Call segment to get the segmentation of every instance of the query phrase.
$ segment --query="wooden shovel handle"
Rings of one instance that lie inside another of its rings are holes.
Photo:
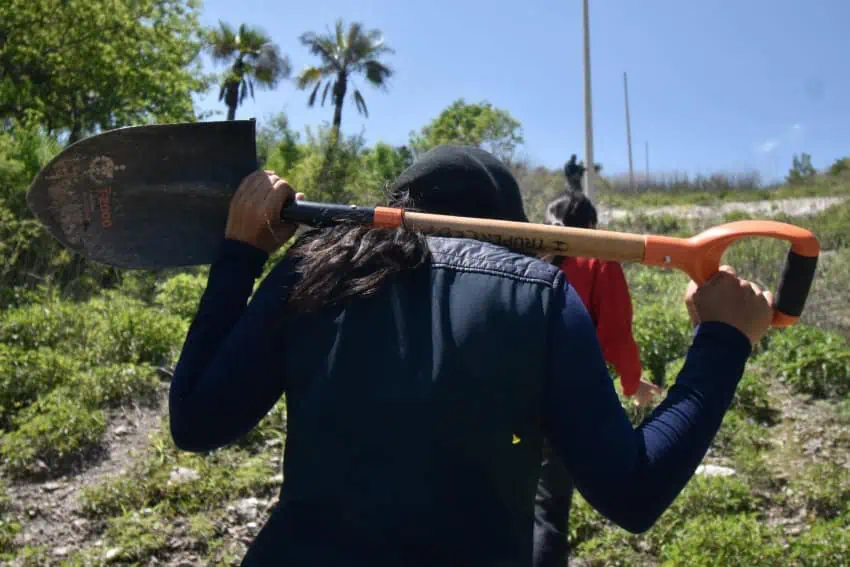
[[[594,229],[584,229],[509,221],[431,214],[386,207],[372,208],[302,202],[285,207],[283,216],[291,221],[323,226],[345,221],[387,228],[403,227],[430,235],[476,239],[537,255],[554,254],[565,256],[581,256],[623,262],[632,262],[679,269],[700,285],[718,271],[723,253],[734,241],[751,237],[769,237],[787,241],[791,244],[775,298],[775,310],[772,326],[785,327],[797,322],[803,310],[815,274],[820,248],[817,238],[809,231],[793,225],[774,221],[740,221],[719,225],[690,238],[680,238],[652,235],[642,235]]]

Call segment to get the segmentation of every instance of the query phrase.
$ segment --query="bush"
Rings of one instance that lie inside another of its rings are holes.
[[[121,297],[116,294],[88,302],[86,308],[97,313],[98,320],[91,330],[89,350],[86,354],[89,361],[95,364],[109,363],[164,364],[171,359],[185,338],[187,323],[183,318],[145,306],[142,302]]]
[[[142,302],[109,291],[98,298],[82,303],[58,301],[47,305],[30,305],[8,311],[0,319],[0,341],[27,349],[33,349],[44,346],[53,347],[66,353],[72,353],[82,361],[91,364],[120,363],[141,363],[162,364],[172,356],[185,338],[187,323],[183,318],[147,306]]]
[[[818,397],[843,396],[850,392],[850,346],[841,335],[800,324],[777,331],[770,336],[770,348],[760,359],[769,369],[775,372],[796,391]]]
[[[662,548],[662,565],[686,565],[690,567],[713,566],[722,565],[726,567],[771,567],[781,564],[783,552],[779,539],[778,531],[761,522],[752,514],[746,513],[729,516],[701,516],[689,520],[683,524],[676,537]]]
[[[76,304],[56,301],[48,304],[38,304],[28,305],[7,311],[0,316],[0,342],[26,349],[36,349],[40,347],[66,347],[70,345],[79,345],[84,339],[86,334],[85,329],[91,324],[86,322],[92,315]]]
[[[664,385],[667,364],[672,361],[685,355],[691,343],[692,335],[692,327],[687,317],[684,306],[680,309],[676,310],[662,304],[650,304],[645,306],[638,307],[635,311],[633,330],[635,339],[639,347],[642,365],[648,370],[652,377],[653,382],[659,385]]]
[[[771,406],[768,386],[763,375],[756,372],[746,371],[738,385],[730,408],[736,409],[744,416],[752,418],[761,423],[775,424],[778,412]]]
[[[788,564],[801,565],[808,567],[829,567],[847,564],[847,559],[850,555],[850,528],[846,518],[842,520],[824,521],[817,522],[806,532],[791,542],[791,552]]]
[[[184,273],[172,277],[158,284],[154,300],[156,304],[161,306],[168,312],[190,320],[194,318],[201,297],[206,287],[207,277],[203,275]]]
[[[78,373],[75,377],[72,386],[76,396],[87,406],[93,408],[111,408],[133,403],[148,404],[154,401],[161,388],[161,383],[157,376],[153,367],[148,365],[120,364],[112,364],[102,367],[98,367]]]
[[[145,561],[168,549],[168,527],[164,519],[159,516],[155,511],[150,510],[143,513],[133,512],[107,520],[106,536],[109,546],[119,550],[119,554],[114,558],[118,561],[133,563]]]
[[[804,496],[807,508],[819,518],[832,519],[844,513],[850,513],[850,470],[839,464],[828,462],[815,464],[807,468],[803,474],[796,482],[796,487]]]
[[[94,450],[100,447],[106,428],[105,418],[102,411],[89,409],[79,404],[70,390],[63,387],[54,390],[22,411],[13,421],[14,429],[3,436],[0,445],[0,456],[4,459],[8,472],[17,477],[29,475],[40,476],[45,472],[51,476],[65,471],[70,466],[84,459]],[[40,470],[40,461],[47,470]]]
[[[15,538],[21,527],[19,522],[12,516],[9,507],[9,501],[3,481],[0,478],[0,559],[9,559],[8,555],[14,550]]]
[[[696,518],[727,517],[755,511],[760,502],[752,495],[750,486],[739,477],[714,477],[696,476],[686,486],[653,527],[644,534],[638,535],[630,534],[604,519],[579,497],[575,507],[579,513],[571,515],[570,526],[571,545],[576,547],[576,556],[592,565],[633,565],[646,563],[647,554],[658,556],[667,544],[678,536],[688,522]],[[572,516],[577,516],[580,521],[575,523]]]
[[[29,350],[0,343],[0,428],[7,427],[18,412],[55,387],[67,381],[78,368],[77,362],[46,347],[42,347],[35,350]]]

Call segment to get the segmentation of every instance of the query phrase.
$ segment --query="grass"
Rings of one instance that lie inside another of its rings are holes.
[[[813,181],[798,185],[763,186],[758,179],[750,175],[725,174],[706,177],[689,178],[684,176],[657,177],[648,183],[640,182],[637,191],[631,191],[627,184],[618,179],[610,179],[597,188],[599,200],[609,207],[630,209],[680,205],[712,205],[722,202],[743,202],[827,196],[843,196],[850,195],[850,180],[846,176],[838,177],[821,176]]]

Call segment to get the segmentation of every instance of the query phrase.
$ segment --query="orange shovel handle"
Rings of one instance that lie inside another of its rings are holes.
[[[772,327],[787,327],[797,322],[803,310],[815,274],[820,247],[818,240],[811,231],[792,225],[775,221],[757,220],[746,220],[719,225],[687,239],[647,235],[643,264],[678,268],[685,272],[698,284],[702,284],[718,271],[723,253],[733,243],[746,237],[769,237],[789,241],[791,245],[781,276],[775,299],[775,309]]]

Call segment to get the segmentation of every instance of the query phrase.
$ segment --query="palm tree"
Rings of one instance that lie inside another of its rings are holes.
[[[346,32],[343,20],[337,20],[334,31],[328,30],[323,36],[312,32],[302,34],[299,39],[315,55],[321,59],[320,66],[308,66],[299,74],[296,80],[297,87],[302,90],[314,86],[307,102],[311,108],[315,103],[320,89],[324,84],[321,103],[323,107],[329,93],[334,106],[333,131],[338,134],[341,125],[342,109],[349,84],[357,74],[362,74],[367,82],[375,87],[386,90],[387,80],[393,75],[393,70],[379,60],[382,55],[395,53],[392,49],[384,43],[380,29],[365,30],[361,23],[351,23]],[[358,112],[368,117],[368,110],[363,95],[354,84],[353,96]]]
[[[275,88],[280,80],[288,78],[291,72],[291,66],[288,57],[280,54],[278,46],[260,29],[242,24],[236,32],[229,24],[219,21],[219,27],[208,31],[208,47],[215,62],[229,64],[230,68],[223,78],[219,95],[219,101],[223,100],[228,108],[227,120],[234,120],[237,107],[250,95],[253,100],[255,87],[269,89]]]

